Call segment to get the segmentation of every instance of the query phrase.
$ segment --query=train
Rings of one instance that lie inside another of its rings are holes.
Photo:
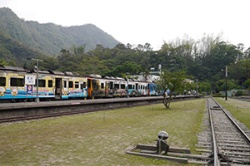
[[[43,70],[29,69],[20,67],[6,66],[0,66],[0,102],[4,102],[11,101],[9,102],[28,101],[34,101],[39,99],[39,101],[63,100],[72,99],[88,99],[103,98],[126,97],[154,96],[160,95],[157,89],[157,85],[153,82],[141,81],[133,79],[127,79],[119,77],[115,77],[103,76],[96,74],[92,74],[85,76],[80,76],[79,74],[71,72],[64,72],[48,70]]]

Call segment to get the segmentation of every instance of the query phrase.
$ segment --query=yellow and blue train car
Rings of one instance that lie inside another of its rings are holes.
[[[87,79],[86,77],[82,77],[76,76],[72,73],[70,72],[65,72],[65,76],[64,74],[62,78],[61,76],[62,85],[61,92],[62,95],[61,96],[62,99],[73,99],[82,98],[86,99],[88,95],[87,84]],[[59,78],[58,78],[56,79],[61,79]]]
[[[28,99],[32,98],[32,96],[26,93],[26,88],[24,82],[26,72],[27,73],[25,69],[17,67],[5,66],[0,66],[0,100],[21,100]]]
[[[0,102],[13,101],[11,102],[20,101],[32,101],[38,98],[40,100],[68,99],[79,98],[86,99],[88,94],[87,91],[87,77],[82,77],[76,76],[69,72],[68,72],[44,71],[29,70],[22,68],[18,67],[6,66],[0,66]],[[38,80],[36,79],[38,75]]]

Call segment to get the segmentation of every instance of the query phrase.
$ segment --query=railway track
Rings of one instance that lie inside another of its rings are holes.
[[[209,164],[207,165],[214,165],[218,166],[223,165],[250,165],[250,141],[249,137],[246,133],[235,120],[231,117],[229,113],[224,109],[212,98],[207,98],[207,111],[205,116],[204,127],[204,131],[198,135],[199,141],[197,146],[201,149],[196,149],[204,154],[202,155],[210,156],[210,161],[206,160]]]
[[[225,166],[238,165],[236,166],[250,165],[250,141],[249,137],[246,133],[250,134],[249,129],[235,121],[227,111],[222,108],[213,98],[207,98],[206,110],[204,113],[203,130],[198,136],[197,150],[200,154],[194,154],[174,151],[176,152],[169,151],[167,154],[160,155],[156,155],[156,148],[158,147],[152,146],[138,145],[128,150],[127,153],[130,154],[156,158],[176,161],[182,163],[196,164],[214,166]]]

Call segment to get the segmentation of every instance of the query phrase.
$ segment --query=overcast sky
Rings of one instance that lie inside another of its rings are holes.
[[[210,34],[215,36],[222,34],[223,39],[233,44],[243,43],[247,48],[250,47],[250,25],[249,21],[250,11],[250,0],[0,0],[0,7],[9,7],[21,19],[37,21],[40,23],[46,23],[50,22],[59,25],[66,26],[81,25],[90,23],[95,25],[112,36],[119,41],[125,44],[129,43],[135,45],[149,43],[155,49],[160,49],[163,43],[175,40],[177,37],[182,38],[186,35],[195,39],[200,38],[205,34]]]

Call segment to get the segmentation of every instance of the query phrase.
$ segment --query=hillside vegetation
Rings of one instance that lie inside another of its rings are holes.
[[[42,54],[33,49],[27,47],[20,42],[13,39],[9,36],[2,33],[0,33],[0,60],[2,65],[21,66],[25,63],[26,59],[29,57],[36,57],[40,55]]]
[[[7,35],[12,39],[21,42],[26,47],[31,48],[45,54],[49,55],[53,54],[54,55],[59,53],[61,49],[68,49],[73,46],[85,46],[85,50],[88,51],[95,48],[97,44],[103,45],[105,47],[109,48],[113,48],[119,42],[111,36],[94,25],[90,24],[83,25],[79,26],[65,27],[51,23],[41,24],[37,22],[33,21],[26,21],[18,17],[11,9],[7,8],[0,8],[0,30],[3,34]]]

